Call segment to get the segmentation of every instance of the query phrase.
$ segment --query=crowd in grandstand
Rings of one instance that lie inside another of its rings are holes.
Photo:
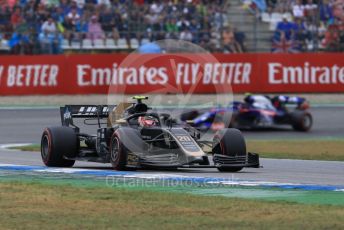
[[[62,44],[67,42],[69,46],[76,42],[79,49],[87,46],[104,45],[112,44],[116,48],[122,40],[129,51],[133,47],[133,40],[139,46],[144,41],[153,41],[165,39],[181,39],[197,44],[212,52],[240,53],[245,51],[245,34],[236,30],[235,25],[231,25],[228,19],[228,10],[232,1],[220,0],[0,0],[0,41],[6,41],[12,54],[35,54],[42,53],[57,54],[62,52]],[[330,51],[344,51],[344,0],[242,0],[245,4],[249,4],[254,13],[264,22],[269,23],[274,32],[272,40],[272,52],[295,52],[324,49]]]
[[[255,6],[265,6],[258,11],[260,11],[262,20],[271,24],[275,31],[273,38],[272,52],[296,52],[312,50],[344,51],[344,0],[288,0],[282,1],[272,0],[268,0],[263,4],[255,4]]]
[[[115,47],[120,40],[125,40],[127,47],[131,48],[133,38],[140,45],[143,39],[150,41],[165,39],[181,39],[195,43],[213,52],[240,52],[244,51],[243,41],[237,42],[236,38],[243,39],[242,34],[229,27],[227,12],[229,1],[219,0],[1,0],[0,13],[0,39],[7,40],[13,54],[25,53],[25,54],[48,53],[53,54],[62,52],[61,47],[62,42],[67,41],[69,45],[77,41],[82,49],[83,41],[90,41],[92,47],[96,43],[105,43],[110,40]],[[224,38],[222,43],[222,35]]]

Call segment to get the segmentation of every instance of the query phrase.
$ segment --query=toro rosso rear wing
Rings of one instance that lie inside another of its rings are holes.
[[[98,119],[98,121],[101,119],[107,118],[109,115],[109,111],[113,109],[115,105],[111,106],[107,105],[66,105],[62,107],[60,107],[60,111],[61,121],[63,126],[75,126],[73,122],[73,118]]]

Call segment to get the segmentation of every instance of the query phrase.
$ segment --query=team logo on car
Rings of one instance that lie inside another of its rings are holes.
[[[66,120],[70,120],[72,118],[71,113],[67,107],[64,114],[64,119]]]

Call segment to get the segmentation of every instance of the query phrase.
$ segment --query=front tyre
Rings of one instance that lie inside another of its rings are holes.
[[[213,154],[218,154],[233,157],[241,157],[246,156],[246,144],[243,136],[239,130],[231,128],[227,129],[224,129],[220,131],[217,132],[214,137],[213,144]],[[243,167],[239,167],[223,166],[222,167],[218,167],[218,170],[222,172],[237,172],[243,169]]]
[[[232,114],[228,128],[238,128],[239,126],[238,118],[239,114],[236,112]]]
[[[77,136],[75,132],[72,128],[66,127],[50,127],[45,129],[42,135],[41,142],[41,154],[42,160],[45,165],[49,167],[71,167],[75,164],[75,160],[71,160],[65,159],[65,156],[74,157],[76,156],[77,152],[78,141]]]

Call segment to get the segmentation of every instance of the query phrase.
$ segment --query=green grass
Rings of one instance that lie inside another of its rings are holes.
[[[294,159],[317,160],[329,160],[344,161],[344,140],[268,140],[270,141],[262,140],[247,140],[247,149],[252,152],[258,152],[262,157],[271,158],[283,158]]]
[[[30,145],[20,146],[12,147],[8,148],[11,149],[15,149],[23,151],[29,151],[34,152],[38,151],[36,152],[40,151],[40,145],[38,144],[34,144]]]
[[[60,185],[49,185],[38,183],[8,182],[0,182],[0,207],[1,213],[0,217],[1,229],[17,228],[30,229],[96,229],[196,229],[268,229],[344,229],[343,219],[344,211],[343,207],[324,205],[305,205],[282,202],[271,202],[218,197],[206,197],[186,194],[148,191],[135,191],[115,188],[89,188]]]
[[[329,160],[344,161],[344,140],[268,140],[270,141],[262,140],[247,140],[247,147],[248,151],[258,153],[262,156],[260,157],[273,158],[304,159],[309,160]],[[13,148],[18,149],[25,151],[40,151],[40,145],[35,144],[33,145],[18,147]]]

